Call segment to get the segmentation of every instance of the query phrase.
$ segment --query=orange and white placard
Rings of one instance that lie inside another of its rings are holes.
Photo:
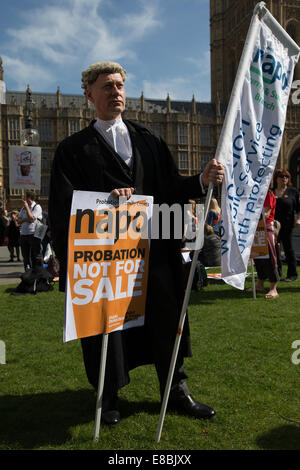
[[[265,220],[263,215],[261,215],[260,219],[259,219],[252,246],[250,256],[250,258],[268,258],[269,256],[268,243],[267,236],[267,232]]]
[[[68,262],[65,311],[64,342],[75,339],[143,325],[145,313],[150,245],[151,223],[153,199],[151,196],[142,196],[134,195],[129,200],[125,198],[115,199],[108,193],[104,193],[81,191],[74,191],[72,202],[69,227],[68,250]]]

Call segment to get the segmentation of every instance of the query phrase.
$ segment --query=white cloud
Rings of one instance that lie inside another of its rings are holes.
[[[210,74],[210,51],[208,50],[204,52],[203,52],[201,56],[199,57],[188,57],[187,56],[186,61],[194,66],[195,72],[198,76],[206,76]]]
[[[39,89],[41,81],[45,87],[53,82],[54,78],[50,71],[38,65],[33,65],[16,58],[16,59],[9,57],[5,55],[2,55],[4,65],[6,74],[11,76],[14,81],[15,81],[17,90],[22,90],[26,89],[27,84],[30,84],[31,88],[35,89]]]
[[[40,63],[38,67],[40,76],[50,76],[47,70],[54,66],[61,67],[85,67],[96,61],[106,60],[135,59],[135,54],[133,46],[147,34],[159,26],[160,22],[156,19],[157,13],[155,3],[148,5],[143,1],[139,2],[140,10],[132,15],[122,15],[109,18],[103,18],[103,7],[110,5],[109,0],[66,0],[53,5],[47,5],[43,4],[34,10],[25,10],[22,19],[22,25],[18,28],[11,28],[6,31],[9,37],[6,46],[6,62],[12,64],[14,59],[20,68],[22,61],[33,64]],[[37,68],[34,64],[34,74]],[[27,65],[23,64],[24,70]]]
[[[210,53],[209,50],[203,52],[199,50],[199,56],[191,56],[178,59],[178,69],[180,73],[180,66],[185,75],[179,74],[177,76],[167,75],[167,68],[164,72],[165,78],[157,80],[143,80],[143,90],[145,97],[157,99],[165,99],[169,93],[171,100],[184,100],[191,101],[193,94],[196,100],[206,102],[210,100]]]
[[[196,100],[206,102],[210,101],[210,91],[209,82],[204,82],[199,75],[197,73],[188,75],[185,77],[171,77],[163,80],[153,81],[149,81],[147,80],[143,81],[143,89],[145,98],[161,99],[165,99],[169,93],[171,100],[182,100],[191,101],[194,94]]]
[[[104,60],[116,60],[125,65],[129,72],[126,84],[128,97],[139,96],[142,91],[147,98],[166,99],[169,92],[171,99],[191,100],[193,93],[197,101],[208,101],[210,96],[209,81],[209,51],[195,53],[189,47],[186,56],[179,57],[175,45],[165,43],[165,39],[168,35],[168,18],[164,12],[164,0],[45,0],[41,2],[33,2],[37,7],[20,10],[19,17],[10,22],[13,26],[6,30],[6,41],[2,40],[1,47],[6,81],[9,89],[24,90],[28,82],[34,91],[55,91],[57,85],[61,86],[62,91],[80,93],[80,79],[81,71],[94,62]],[[161,63],[159,47],[164,53],[170,45],[170,56]],[[205,2],[209,0],[191,0],[191,4]],[[158,45],[158,35],[165,32],[164,37]],[[153,46],[152,57],[147,55]],[[21,22],[17,25],[19,18]]]
[[[126,27],[128,32],[127,40],[130,42],[137,40],[158,27],[161,26],[161,22],[156,18],[157,12],[157,8],[153,2],[150,4],[143,2],[143,10],[140,12],[142,13],[126,15],[120,20],[114,22],[122,27]]]
[[[164,80],[152,81],[147,80],[143,81],[143,89],[145,98],[162,99],[166,99],[169,93],[171,99],[183,99],[184,94],[183,91],[186,84],[186,79],[179,77],[167,79]]]

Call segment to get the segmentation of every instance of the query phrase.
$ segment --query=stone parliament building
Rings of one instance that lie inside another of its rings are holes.
[[[224,119],[239,61],[253,11],[257,1],[249,0],[210,0],[211,93],[211,102],[197,102],[193,96],[190,101],[173,101],[168,95],[165,100],[149,99],[142,95],[138,98],[128,97],[124,117],[141,122],[162,136],[167,143],[182,175],[192,175],[199,172],[214,155]],[[62,93],[59,88],[53,93],[45,93],[31,92],[29,85],[24,92],[14,91],[6,91],[0,105],[0,206],[9,210],[21,207],[24,194],[19,190],[9,189],[9,176],[8,153],[9,145],[21,145],[21,132],[25,125],[29,102],[33,99],[34,105],[32,112],[33,126],[39,133],[39,145],[42,150],[41,173],[41,190],[38,198],[44,210],[47,209],[51,164],[57,144],[67,136],[85,127],[95,116],[95,111],[84,95],[71,95]],[[289,169],[292,174],[293,184],[300,190],[300,104],[293,104],[290,98],[284,135],[277,166]],[[265,0],[266,6],[296,42],[300,45],[300,0]],[[5,74],[0,57],[0,96],[5,87],[4,80]],[[294,80],[300,80],[300,63],[295,70]]]

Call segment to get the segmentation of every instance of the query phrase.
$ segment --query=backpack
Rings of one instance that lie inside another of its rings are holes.
[[[45,268],[40,268],[37,270],[30,269],[21,275],[21,282],[11,294],[27,294],[25,293],[35,294],[39,292],[46,292],[54,290],[52,285],[53,277]]]
[[[193,290],[197,291],[208,285],[207,276],[205,268],[198,260],[196,263],[196,267],[193,280],[192,287]]]
[[[47,271],[51,274],[53,278],[59,277],[59,262],[56,256],[52,255],[51,254],[47,263]]]

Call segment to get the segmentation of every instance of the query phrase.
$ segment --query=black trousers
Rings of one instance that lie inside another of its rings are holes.
[[[286,258],[287,266],[287,277],[296,276],[297,278],[297,262],[294,250],[292,243],[292,228],[286,228],[283,226],[280,231],[278,241],[280,241],[282,244]],[[281,260],[280,263],[281,265]]]
[[[28,269],[28,266],[33,269],[42,267],[43,265],[42,253],[41,244],[41,240],[33,235],[20,235],[20,243],[22,255],[23,256],[24,270]]]
[[[102,334],[90,337],[82,338],[81,343],[85,368],[88,380],[95,390],[98,390],[98,385],[100,362],[102,339]],[[117,395],[118,389],[122,386],[129,383],[129,373],[125,372],[121,386],[117,383],[120,380],[119,375],[116,371],[117,368],[126,370],[126,367],[120,367],[124,359],[122,351],[117,352],[114,346],[114,352],[110,354],[111,349],[108,345],[105,379],[104,385],[103,398],[107,399],[112,396]],[[189,392],[186,382],[187,376],[184,371],[182,354],[179,354],[175,366],[171,388],[170,397],[172,393],[177,396],[182,394],[187,395]],[[170,361],[163,358],[156,361],[155,366],[159,382],[161,398],[163,396],[169,371]],[[109,333],[108,342],[114,342],[115,338],[114,333]]]
[[[170,264],[163,259],[158,266],[152,267],[149,278],[146,311],[145,326],[110,333],[108,341],[106,371],[103,395],[104,399],[117,393],[118,389],[129,383],[129,370],[143,364],[154,364],[159,382],[161,396],[163,396],[167,380],[173,348],[177,331],[177,326],[176,322],[161,321],[162,312],[166,309],[170,312],[177,312],[178,304],[174,287],[175,283]],[[85,367],[88,379],[96,390],[98,386],[98,382],[102,340],[102,335],[83,338],[81,342]],[[186,317],[184,329],[173,376],[170,397],[172,392],[177,395],[188,394],[188,389],[185,381],[187,377],[183,368],[184,356],[188,355],[187,347],[183,345],[187,338],[188,322]],[[138,361],[134,360],[139,350],[141,354]]]
[[[255,266],[257,271],[258,279],[260,280],[264,280],[269,279],[270,283],[275,283],[279,281],[280,280],[280,276],[278,272],[278,269],[273,268],[271,259],[269,258],[267,259],[254,259]]]

